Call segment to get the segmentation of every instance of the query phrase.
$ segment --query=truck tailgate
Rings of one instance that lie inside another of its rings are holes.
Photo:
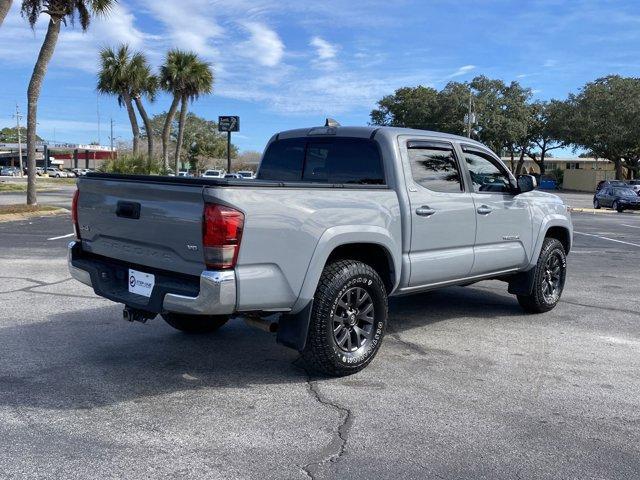
[[[193,275],[199,275],[205,267],[202,250],[203,187],[199,185],[173,184],[94,178],[83,178],[79,180],[78,220],[83,250],[89,252],[131,263]]]

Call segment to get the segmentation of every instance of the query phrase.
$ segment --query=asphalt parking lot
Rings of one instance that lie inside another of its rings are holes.
[[[308,376],[292,350],[276,345],[273,336],[234,320],[217,333],[206,337],[184,336],[158,318],[145,325],[124,323],[119,306],[94,296],[90,289],[69,279],[64,252],[71,230],[68,214],[0,224],[0,462],[0,478],[214,478],[299,479],[310,478],[640,478],[640,215],[609,215],[573,214],[576,233],[564,298],[554,312],[526,316],[501,282],[488,282],[390,301],[390,331],[377,358],[367,369],[349,378],[331,379]]]

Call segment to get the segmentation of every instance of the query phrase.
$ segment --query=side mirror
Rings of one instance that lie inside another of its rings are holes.
[[[534,190],[537,186],[537,182],[536,178],[532,175],[520,175],[517,179],[519,193],[523,193],[528,192]]]

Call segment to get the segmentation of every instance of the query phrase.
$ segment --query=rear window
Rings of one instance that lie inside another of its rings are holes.
[[[376,144],[372,140],[352,138],[332,138],[328,139],[308,138],[297,138],[280,140],[273,142],[266,151],[258,173],[258,178],[264,180],[291,181],[301,181],[319,183],[384,185],[385,181],[382,161]]]

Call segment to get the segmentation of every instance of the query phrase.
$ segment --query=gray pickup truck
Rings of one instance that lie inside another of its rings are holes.
[[[69,245],[68,264],[74,278],[92,287],[96,294],[125,305],[124,318],[144,321],[159,314],[173,327],[189,333],[212,332],[226,323],[230,317],[239,316],[277,331],[277,341],[300,351],[310,366],[329,374],[346,375],[364,368],[378,352],[387,324],[388,296],[414,294],[452,285],[467,285],[486,279],[504,280],[526,312],[547,312],[558,303],[566,278],[566,257],[572,245],[572,223],[565,204],[556,196],[535,190],[535,178],[526,175],[515,179],[496,155],[480,143],[462,137],[426,131],[396,128],[325,126],[277,133],[268,143],[255,180],[246,180],[90,174],[79,179],[72,210],[77,239]]]

